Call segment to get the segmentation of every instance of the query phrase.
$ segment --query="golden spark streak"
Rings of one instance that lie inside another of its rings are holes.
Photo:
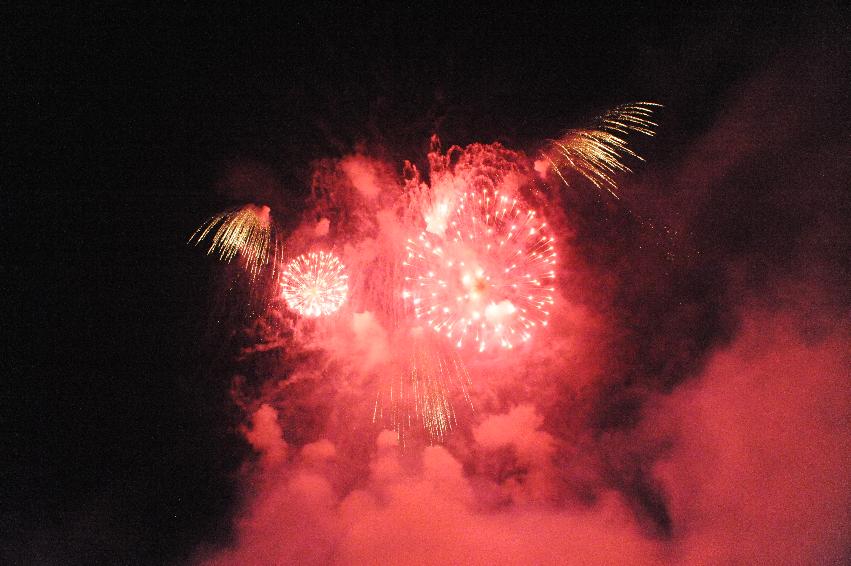
[[[617,199],[617,183],[614,178],[616,174],[633,172],[625,162],[626,158],[634,158],[643,161],[642,157],[629,148],[627,141],[623,136],[635,132],[650,136],[656,135],[654,129],[658,124],[651,119],[653,111],[662,105],[650,102],[635,102],[615,107],[596,120],[594,125],[589,128],[568,130],[559,140],[552,140],[549,147],[542,154],[565,185],[569,186],[565,176],[565,170],[572,170],[586,178],[599,189],[604,189]]]
[[[254,279],[269,262],[270,254],[274,251],[277,255],[277,247],[273,241],[274,228],[269,206],[257,207],[251,205],[246,205],[238,209],[232,209],[216,214],[196,230],[189,240],[190,244],[195,239],[195,246],[210,235],[211,241],[207,255],[217,254],[219,259],[228,263],[238,255],[242,256],[246,263],[246,269]]]
[[[407,356],[399,360],[401,370],[380,389],[376,399],[373,417],[373,423],[389,419],[389,423],[396,431],[398,440],[403,448],[422,431],[429,445],[441,444],[445,442],[450,432],[457,424],[456,402],[463,398],[463,402],[472,412],[473,406],[468,390],[470,379],[468,371],[457,351],[444,341],[428,336],[421,327],[407,339],[404,345],[399,344],[398,349],[407,350]]]

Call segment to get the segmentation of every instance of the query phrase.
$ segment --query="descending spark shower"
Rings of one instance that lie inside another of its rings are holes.
[[[454,147],[443,155],[436,140],[429,158],[429,182],[422,181],[416,168],[408,162],[404,182],[376,178],[376,172],[343,163],[323,186],[321,176],[314,178],[314,195],[302,225],[280,245],[274,210],[250,204],[215,215],[192,235],[196,244],[210,236],[209,253],[229,262],[238,256],[254,287],[273,285],[265,308],[293,317],[323,321],[324,332],[344,336],[356,325],[372,324],[370,343],[389,333],[390,361],[377,368],[362,362],[359,370],[381,374],[373,414],[374,422],[389,420],[403,444],[423,432],[428,443],[441,443],[458,420],[458,401],[472,409],[468,388],[473,381],[466,365],[477,356],[521,349],[547,331],[551,308],[558,300],[557,245],[547,207],[553,204],[551,179],[569,187],[581,177],[617,200],[616,174],[631,172],[626,158],[642,159],[627,145],[626,134],[653,135],[652,113],[657,104],[642,102],[619,106],[600,117],[587,129],[572,129],[543,147],[535,160],[497,144]],[[369,236],[363,234],[363,211],[377,219]],[[309,250],[284,260],[282,250]],[[376,241],[386,244],[376,253]],[[340,170],[347,182],[339,182]],[[324,318],[338,312],[333,321]]]

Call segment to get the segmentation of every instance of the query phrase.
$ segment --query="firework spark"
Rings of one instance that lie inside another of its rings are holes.
[[[300,256],[290,262],[281,275],[282,295],[289,307],[301,315],[313,318],[330,314],[338,310],[346,300],[348,288],[348,276],[344,273],[345,268],[335,254],[323,252],[311,252]]]
[[[616,194],[617,185],[613,175],[632,172],[625,161],[628,157],[643,161],[642,157],[632,150],[623,136],[635,132],[650,136],[655,135],[654,128],[658,125],[651,119],[654,109],[662,105],[649,102],[636,102],[615,107],[596,120],[591,128],[569,130],[560,139],[552,141],[549,148],[543,153],[545,159],[564,183],[568,185],[565,175],[565,170],[572,170],[586,178],[599,189],[604,189],[617,199],[621,198]]]
[[[429,444],[443,443],[451,429],[457,425],[456,399],[463,398],[464,404],[472,410],[473,406],[468,391],[470,377],[467,369],[457,352],[441,337],[428,333],[421,327],[414,327],[404,344],[397,344],[396,351],[405,352],[401,363],[404,369],[398,372],[396,378],[380,389],[376,400],[373,418],[374,423],[386,419],[395,431],[403,448],[420,431],[424,432]]]
[[[189,240],[190,244],[195,239],[195,246],[211,235],[211,243],[207,251],[208,255],[216,253],[220,259],[229,263],[238,255],[244,257],[246,269],[254,279],[265,266],[269,265],[271,256],[278,256],[278,248],[274,225],[270,212],[270,208],[266,206],[258,207],[251,205],[246,205],[237,209],[232,209],[216,214],[196,230]]]
[[[408,240],[404,266],[407,271],[403,297],[411,305],[416,316],[436,332],[443,335],[459,348],[472,341],[480,352],[492,347],[512,348],[530,339],[536,327],[546,326],[554,290],[556,254],[553,237],[549,235],[547,226],[532,209],[528,209],[516,198],[485,189],[460,195],[457,206],[447,219],[445,232],[441,235],[425,230],[415,240]]]

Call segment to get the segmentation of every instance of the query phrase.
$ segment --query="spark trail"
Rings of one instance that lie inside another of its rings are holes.
[[[197,229],[189,239],[190,244],[194,240],[196,245],[209,236],[211,240],[207,255],[217,254],[219,259],[229,263],[238,255],[244,257],[246,269],[254,279],[268,265],[275,266],[280,251],[269,206],[257,207],[249,204],[236,209],[227,210],[215,215]]]
[[[617,193],[618,186],[614,176],[621,173],[628,173],[632,171],[626,163],[626,158],[634,158],[643,162],[643,158],[630,148],[624,136],[633,133],[639,133],[649,136],[655,136],[654,128],[658,125],[652,120],[652,112],[661,105],[649,102],[637,102],[617,106],[595,120],[595,124],[588,128],[568,130],[559,140],[552,140],[549,147],[542,152],[545,159],[564,184],[569,186],[566,176],[567,171],[573,171],[583,176],[599,189],[604,189],[616,199],[620,198]]]
[[[463,405],[473,411],[473,406],[469,395],[470,375],[457,351],[440,336],[436,335],[421,327],[414,327],[404,341],[400,341],[394,349],[400,353],[399,362],[402,367],[389,382],[384,383],[377,394],[373,416],[373,422],[385,421],[396,431],[400,444],[404,447],[421,432],[425,433],[428,444],[443,444],[450,431],[458,424],[458,411],[455,404],[463,399]]]

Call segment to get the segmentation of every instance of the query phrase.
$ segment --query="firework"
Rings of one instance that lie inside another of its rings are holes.
[[[457,424],[456,400],[462,398],[465,405],[472,410],[472,403],[468,391],[470,379],[467,369],[457,352],[440,337],[424,331],[423,327],[414,327],[402,343],[398,343],[393,350],[403,353],[400,357],[401,369],[393,380],[388,382],[380,389],[376,400],[373,418],[374,422],[386,419],[396,432],[402,447],[421,431],[425,433],[429,444],[443,443],[450,430]]]
[[[454,211],[449,214],[443,235],[424,230],[418,238],[407,241],[403,298],[412,307],[414,314],[436,332],[443,335],[458,348],[472,342],[480,352],[492,347],[511,348],[530,339],[536,327],[546,326],[554,290],[556,254],[553,237],[549,235],[547,225],[534,210],[527,208],[517,199],[493,190],[460,194]]]
[[[217,254],[219,259],[230,263],[238,254],[244,258],[246,269],[254,279],[266,265],[270,265],[270,256],[277,256],[278,248],[274,227],[270,212],[270,208],[266,206],[258,207],[251,205],[246,205],[240,208],[228,210],[215,215],[195,231],[189,240],[190,244],[194,238],[196,245],[211,235],[211,242],[206,254]]]
[[[658,125],[651,119],[654,108],[661,105],[648,102],[636,102],[616,107],[597,119],[591,128],[570,130],[558,140],[553,140],[543,155],[554,171],[567,186],[565,171],[572,170],[586,178],[599,189],[604,189],[617,199],[615,175],[621,173],[628,173],[632,171],[625,162],[626,158],[634,158],[643,161],[642,157],[630,149],[624,136],[634,132],[650,136],[655,135],[654,128]]]
[[[345,267],[334,254],[323,252],[311,252],[300,256],[290,262],[281,275],[282,296],[290,308],[305,317],[317,317],[327,315],[337,311],[346,299],[348,288],[348,276],[344,273]]]

